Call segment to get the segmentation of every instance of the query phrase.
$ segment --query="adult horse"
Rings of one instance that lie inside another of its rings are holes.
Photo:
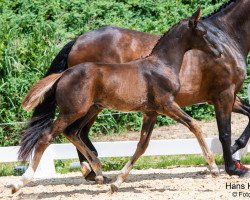
[[[85,119],[83,126],[95,115],[99,112],[98,108],[108,108],[123,111],[142,111],[144,115],[140,141],[134,154],[129,162],[124,167],[116,182],[112,184],[112,192],[117,191],[121,184],[125,180],[137,159],[144,153],[148,145],[150,138],[156,119],[157,114],[164,114],[185,125],[194,133],[203,148],[202,132],[196,121],[186,114],[178,105],[174,100],[180,88],[179,74],[182,62],[185,52],[191,49],[198,49],[205,52],[209,55],[217,57],[221,57],[221,49],[217,44],[215,35],[207,30],[201,21],[199,23],[200,13],[199,9],[193,16],[180,22],[163,35],[156,44],[149,56],[126,63],[120,64],[97,63],[93,62],[83,63],[69,69],[62,73],[55,74],[41,80],[31,88],[23,102],[23,107],[27,110],[31,109],[38,105],[43,97],[51,87],[53,91],[56,99],[56,103],[59,109],[59,117],[46,129],[37,129],[39,135],[41,136],[38,141],[30,140],[31,141],[21,143],[19,154],[20,158],[25,160],[31,154],[34,148],[34,156],[30,165],[20,181],[13,186],[13,193],[30,181],[34,174],[43,153],[55,136],[63,132],[66,137],[83,153],[90,163],[96,175],[95,179],[97,183],[103,183],[103,178],[100,161],[90,149],[85,145],[74,131],[70,127],[75,121],[82,117]],[[207,158],[209,163],[215,160],[210,160],[211,156],[207,147],[202,150]]]
[[[231,112],[240,113],[250,117],[250,106],[235,95],[242,86],[244,77],[246,73],[246,60],[250,47],[250,0],[232,0],[222,6],[215,12],[203,18],[203,22],[206,24],[209,30],[216,33],[218,37],[218,41],[223,44],[224,53],[222,58],[216,60],[210,56],[202,52],[194,50],[187,52],[184,58],[180,73],[181,88],[176,98],[177,103],[182,107],[202,102],[207,102],[215,105],[216,116],[219,132],[219,137],[223,147],[223,154],[225,161],[225,169],[229,175],[246,173],[245,169],[236,169],[233,162],[231,154],[242,148],[246,145],[250,135],[250,122],[240,137],[230,149],[231,143]],[[63,48],[54,60],[46,75],[61,72],[77,64],[88,61],[114,63],[126,62],[132,60],[148,55],[155,44],[161,36],[144,33],[132,30],[115,27],[105,27],[98,30],[85,34],[70,42]],[[46,94],[44,101],[37,106],[33,115],[33,119],[40,118],[30,123],[28,131],[37,126],[41,126],[41,121],[44,121],[43,126],[45,128],[50,125],[54,115],[55,105],[55,100],[52,92]],[[81,138],[91,150],[96,151],[88,137],[88,133],[90,128],[94,122],[97,115],[96,114],[87,125],[81,128]],[[39,135],[33,134],[27,135],[23,139],[24,141],[29,136],[38,141]],[[72,128],[78,129],[81,123],[80,119]],[[81,161],[87,160],[82,156],[79,156]],[[94,173],[92,171],[87,178],[91,178]]]

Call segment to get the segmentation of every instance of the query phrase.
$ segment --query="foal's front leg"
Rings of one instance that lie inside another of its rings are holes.
[[[125,181],[129,174],[134,164],[138,159],[145,151],[149,143],[149,142],[154,125],[156,121],[157,113],[153,113],[155,112],[151,113],[144,114],[143,121],[143,123],[141,131],[141,136],[136,150],[134,154],[131,158],[123,168],[118,176],[117,181],[112,184],[111,185],[111,191],[112,193],[118,190],[121,184]]]
[[[208,147],[205,140],[201,129],[197,122],[180,108],[178,104],[174,102],[171,102],[164,107],[164,110],[162,114],[166,115],[181,123],[187,127],[188,127],[190,131],[194,133],[198,141],[203,153],[206,160],[209,165],[209,168],[213,176],[218,176],[219,174],[219,170],[215,162],[214,157],[212,153]]]

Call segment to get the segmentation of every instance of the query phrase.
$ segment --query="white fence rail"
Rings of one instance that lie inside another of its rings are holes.
[[[163,155],[169,155],[192,154],[202,154],[201,149],[196,139],[174,139],[172,140],[151,140],[148,148],[144,155],[150,156]],[[71,144],[52,144],[45,152],[43,156],[37,171],[35,175],[37,178],[54,176],[55,174],[54,160],[61,159],[71,159],[78,158],[77,153],[75,147]],[[137,145],[138,141],[116,141],[114,142],[95,142],[94,145],[99,153],[99,157],[124,157],[133,155]],[[14,162],[18,161],[17,158],[18,146],[14,146],[12,147],[0,147],[0,162]],[[222,151],[220,141],[216,138],[206,138],[206,142],[213,153],[221,153]],[[250,144],[241,152],[250,152]]]

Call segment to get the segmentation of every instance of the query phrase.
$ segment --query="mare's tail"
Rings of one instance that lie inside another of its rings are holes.
[[[19,152],[19,160],[25,160],[29,157],[36,145],[39,139],[42,135],[45,129],[49,127],[52,124],[55,114],[56,103],[55,98],[55,90],[53,85],[60,77],[59,73],[64,72],[68,67],[67,62],[68,58],[68,54],[69,54],[75,42],[75,39],[65,45],[52,62],[50,67],[42,80],[35,84],[28,93],[23,103],[24,108],[27,110],[34,108],[34,112],[30,121],[27,128],[22,136],[21,141],[21,146]]]

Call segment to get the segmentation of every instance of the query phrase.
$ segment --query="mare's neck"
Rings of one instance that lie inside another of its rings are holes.
[[[238,1],[237,1],[231,6],[227,9],[223,10],[215,15],[208,18],[209,19],[204,19],[207,20],[211,22],[218,28],[224,32],[226,32],[229,36],[237,45],[239,50],[243,53],[246,58],[250,50],[250,0],[240,0]]]

